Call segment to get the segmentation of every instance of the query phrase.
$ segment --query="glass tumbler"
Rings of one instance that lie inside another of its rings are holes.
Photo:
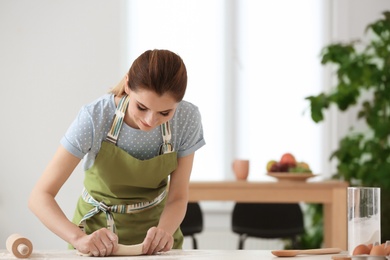
[[[381,243],[381,221],[380,212],[381,214],[380,205],[380,188],[372,187],[348,187],[347,197],[348,217],[348,251],[351,256],[355,247],[360,244],[370,244]]]

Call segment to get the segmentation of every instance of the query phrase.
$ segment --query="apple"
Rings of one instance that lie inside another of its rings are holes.
[[[271,171],[271,167],[276,163],[277,163],[275,160],[271,160],[267,163],[266,168],[267,172],[270,172]]]
[[[294,155],[293,155],[290,153],[287,153],[283,154],[279,162],[279,163],[288,167],[289,168],[291,168],[296,167],[297,163],[296,159],[295,159]]]

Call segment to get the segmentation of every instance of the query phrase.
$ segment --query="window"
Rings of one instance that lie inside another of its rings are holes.
[[[286,0],[264,1],[246,0],[242,1],[174,0],[159,1],[155,0],[128,1],[129,46],[130,60],[134,60],[139,54],[147,49],[169,49],[180,55],[186,64],[189,78],[188,89],[185,98],[199,107],[202,114],[206,145],[196,153],[192,180],[207,180],[234,179],[230,164],[234,158],[246,158],[251,160],[250,178],[255,180],[265,178],[265,166],[268,160],[277,159],[285,152],[291,152],[296,155],[297,159],[307,161],[317,173],[320,169],[321,154],[320,127],[311,122],[309,110],[303,115],[309,104],[303,97],[319,93],[321,86],[319,54],[322,44],[321,4],[317,1],[306,0],[290,1]]]

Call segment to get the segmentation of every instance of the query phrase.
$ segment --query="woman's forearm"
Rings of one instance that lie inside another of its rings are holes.
[[[57,203],[55,198],[62,186],[64,184],[80,161],[80,159],[69,153],[64,147],[60,146],[57,150],[53,158],[48,165],[43,174],[33,189],[29,199],[29,207],[34,214],[42,221],[42,223],[61,238],[74,246],[74,241],[79,237],[84,235],[83,231],[82,231],[68,219]]]
[[[186,211],[188,200],[189,193],[188,186],[194,158],[194,154],[192,154],[187,156],[179,158],[178,161],[178,167],[171,175],[168,197],[165,208],[161,215],[159,225],[157,225],[171,234],[175,232],[180,225],[184,218]]]
[[[59,206],[54,198],[49,194],[33,191],[30,197],[29,202],[29,207],[34,214],[39,218],[42,223],[54,233],[67,242],[73,245],[75,240],[80,237],[84,235],[83,231],[70,221],[63,212]]]
[[[163,229],[172,235],[174,234],[174,233],[180,225],[184,218],[186,210],[187,203],[187,199],[176,199],[167,203],[163,212],[160,219],[158,226],[159,227]]]

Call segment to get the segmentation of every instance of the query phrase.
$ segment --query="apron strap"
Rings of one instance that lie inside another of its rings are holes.
[[[100,212],[104,212],[106,215],[107,225],[107,229],[111,230],[112,232],[116,233],[116,228],[114,220],[112,213],[129,214],[134,214],[158,205],[159,203],[163,201],[167,194],[167,188],[158,196],[151,201],[146,202],[142,202],[134,204],[124,205],[116,205],[108,206],[103,202],[99,202],[92,197],[85,188],[83,188],[82,195],[83,200],[88,203],[95,207],[89,211],[80,221],[78,227],[85,232],[84,228],[87,220],[95,215]]]
[[[124,95],[120,100],[118,106],[117,106],[113,122],[110,131],[108,132],[106,140],[116,145],[119,134],[124,120],[125,113],[127,109],[129,101],[129,97],[128,95]]]
[[[120,100],[118,105],[116,109],[114,119],[110,129],[107,135],[106,140],[116,145],[119,135],[124,119],[125,113],[127,109],[128,105],[130,99],[128,95],[124,95]],[[172,153],[174,150],[173,146],[171,142],[171,130],[169,120],[160,126],[163,139],[163,143],[160,145],[159,154]]]
[[[161,154],[170,153],[174,151],[173,144],[172,146],[171,139],[171,133],[170,124],[168,120],[167,122],[163,123],[160,128],[161,128],[162,138],[163,136],[163,142],[160,146],[159,152],[160,156]]]

